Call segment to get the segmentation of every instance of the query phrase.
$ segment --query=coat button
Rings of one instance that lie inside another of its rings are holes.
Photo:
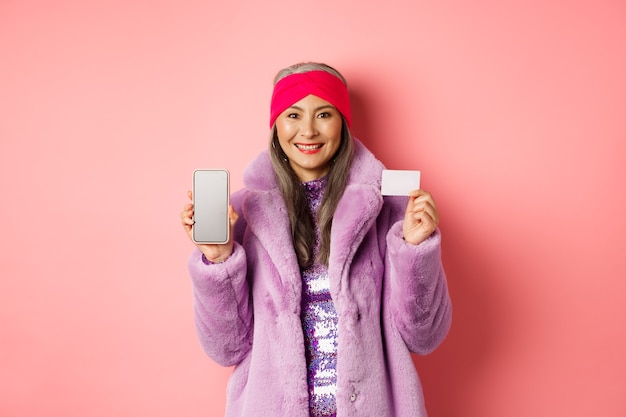
[[[357,396],[354,392],[352,395],[351,393],[350,400],[352,402],[356,401]]]

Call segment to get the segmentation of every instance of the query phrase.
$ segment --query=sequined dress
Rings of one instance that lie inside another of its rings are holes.
[[[337,376],[336,372],[337,356],[337,313],[329,289],[329,281],[327,267],[317,262],[302,271],[303,286],[302,303],[302,322],[305,338],[308,383],[309,391],[310,417],[336,417],[336,402]],[[320,205],[327,180],[323,178],[303,183],[307,192],[308,202],[311,213],[316,213]],[[316,240],[314,250],[314,256],[318,252],[320,244],[320,229],[315,220]]]

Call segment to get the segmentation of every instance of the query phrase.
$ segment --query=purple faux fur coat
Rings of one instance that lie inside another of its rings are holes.
[[[330,289],[338,314],[337,417],[426,417],[422,390],[410,353],[426,354],[435,349],[445,338],[451,323],[451,305],[440,257],[440,235],[438,230],[420,245],[410,245],[403,240],[401,227],[407,198],[380,196],[381,163],[356,139],[356,152],[348,184],[334,215],[329,264]],[[203,263],[200,252],[196,249],[188,261],[193,285],[195,320],[200,341],[207,354],[220,365],[235,367],[228,384],[226,415],[230,417],[309,417],[309,408],[304,339],[300,315],[302,286],[301,275],[293,248],[286,208],[276,183],[268,153],[264,151],[246,170],[244,177],[245,188],[231,196],[231,203],[240,215],[234,231],[235,247],[233,254],[224,263],[209,265]]]

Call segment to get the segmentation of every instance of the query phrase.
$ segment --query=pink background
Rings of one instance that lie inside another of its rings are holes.
[[[430,417],[626,416],[626,162],[626,4],[623,0],[539,1],[518,0],[440,1],[393,0],[365,5],[361,0],[305,2],[257,1],[60,1],[1,0],[0,5],[0,332],[0,416],[19,416],[218,416],[223,414],[226,381],[231,370],[220,368],[203,354],[194,334],[186,259],[192,248],[178,221],[194,167],[228,167],[235,188],[240,187],[243,167],[266,145],[270,81],[279,68],[301,60],[319,60],[335,65],[348,78],[353,96],[355,132],[390,169],[421,169],[424,187],[435,195],[443,217],[444,259],[455,309],[451,335],[433,355],[414,359],[422,377]]]

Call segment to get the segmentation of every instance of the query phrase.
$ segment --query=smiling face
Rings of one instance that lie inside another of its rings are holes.
[[[329,102],[313,95],[308,95],[285,110],[277,117],[275,123],[279,143],[287,157],[292,168],[300,180],[304,182],[320,178],[327,174],[332,160],[340,146],[342,129],[342,117],[340,112]]]

